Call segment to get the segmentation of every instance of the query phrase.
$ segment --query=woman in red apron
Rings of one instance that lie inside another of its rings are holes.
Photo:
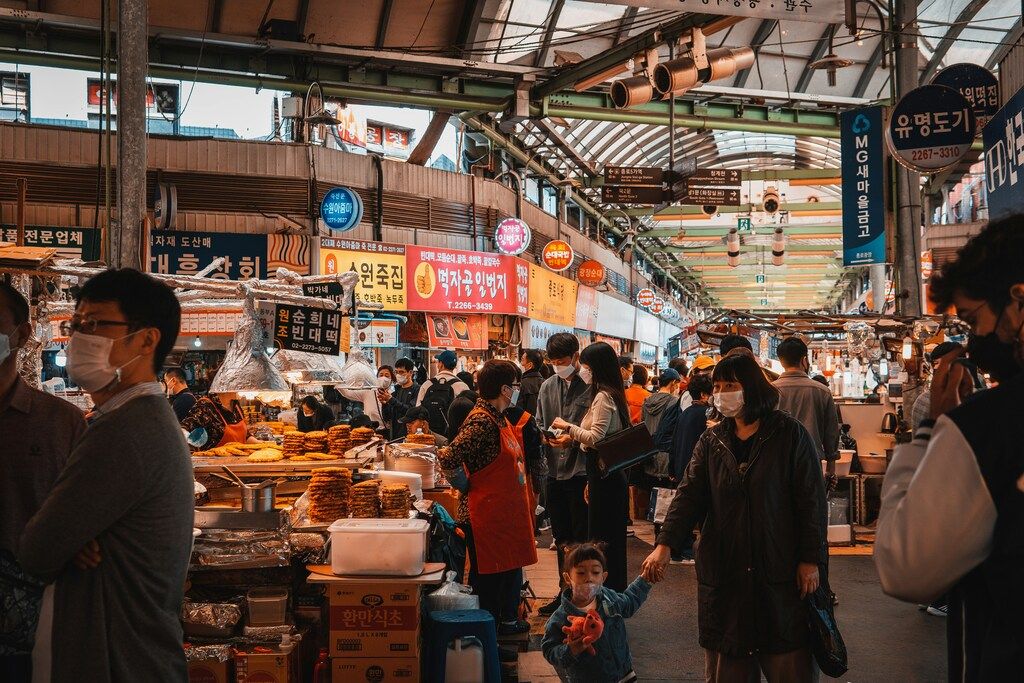
[[[478,381],[479,399],[451,444],[439,450],[439,461],[446,474],[463,470],[468,478],[468,492],[460,499],[459,522],[468,526],[470,546],[470,584],[480,597],[481,608],[488,610],[495,616],[501,634],[528,631],[528,624],[518,620],[518,608],[523,580],[523,567],[536,563],[537,555],[533,532],[534,519],[523,447],[514,427],[503,417],[503,412],[514,403],[519,384],[519,369],[508,361],[491,360],[480,371]]]
[[[206,449],[222,446],[234,442],[245,443],[248,436],[247,423],[233,408],[224,407],[219,396],[212,394],[202,398],[195,404],[181,424],[183,429],[187,432],[191,432],[198,428],[204,429],[208,437],[206,442],[199,447]]]

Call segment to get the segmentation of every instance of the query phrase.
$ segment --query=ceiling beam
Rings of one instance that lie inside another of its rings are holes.
[[[393,4],[393,0],[383,0],[378,21],[375,43],[375,48],[379,50],[383,48],[390,21]]]
[[[854,90],[854,97],[863,97],[875,75],[881,63],[884,52],[884,40],[880,38],[867,63],[865,64]]]
[[[565,0],[554,0],[550,7],[548,19],[545,28],[540,47],[536,53],[534,60],[534,66],[543,67],[547,59],[550,44],[560,18],[564,5]]]
[[[612,46],[617,46],[622,40],[631,26],[639,11],[639,7],[634,6],[630,6],[625,11],[619,23],[618,28],[612,42]]]
[[[798,92],[806,92],[814,73],[814,69],[810,69],[810,64],[824,57],[833,39],[838,28],[838,24],[830,24],[826,28],[815,45],[808,59],[807,63],[798,80],[795,89]]]
[[[450,113],[438,111],[434,113],[426,129],[407,159],[407,163],[415,165],[424,166],[428,161],[445,129],[450,117]]]
[[[224,0],[213,0],[211,16],[211,22],[209,30],[214,33],[219,33],[221,28]],[[303,33],[303,28],[300,13],[299,31],[301,36]]]
[[[539,130],[578,168],[587,176],[592,176],[596,175],[593,162],[581,155],[575,146],[568,142],[556,128],[546,119],[530,120],[531,124]]]
[[[972,0],[962,9],[952,25],[945,27],[945,34],[933,51],[932,56],[921,75],[920,84],[928,84],[941,65],[949,50],[981,9],[987,5],[990,0]]]
[[[474,52],[469,46],[473,42],[481,21],[486,0],[465,0],[461,19],[453,45],[456,56],[464,56]]]
[[[1003,40],[1002,44],[996,46],[985,65],[987,69],[991,70],[997,66],[1002,60],[1021,40],[1024,35],[1024,23],[1022,23],[1022,18],[1018,18],[1014,25]]]
[[[750,46],[753,50],[755,54],[755,61],[763,45],[775,30],[778,25],[778,20],[766,20],[761,21],[752,39]],[[744,88],[753,68],[749,68],[738,72],[733,83],[734,88]]]

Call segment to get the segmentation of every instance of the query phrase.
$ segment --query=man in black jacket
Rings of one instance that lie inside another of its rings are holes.
[[[390,440],[404,438],[407,434],[407,424],[402,420],[408,411],[415,406],[420,387],[413,379],[414,366],[411,360],[407,358],[401,358],[395,364],[395,389],[393,394],[382,391],[379,395],[382,405],[382,416],[391,425]]]
[[[545,378],[542,372],[544,363],[543,354],[537,349],[527,349],[522,352],[520,360],[523,371],[521,382],[521,388],[517,405],[536,418],[538,397],[541,385]]]
[[[931,383],[931,418],[922,422],[912,442],[898,447],[885,476],[874,556],[884,592],[905,600],[924,604],[949,591],[947,634],[949,680],[970,682],[1019,680],[1024,669],[1024,582],[1024,455],[1021,407],[1024,403],[1024,228],[1024,217],[1017,215],[990,223],[958,252],[957,260],[946,264],[930,285],[932,299],[941,309],[954,305],[958,316],[972,328],[967,350],[971,360],[1000,384],[961,403],[960,387],[968,370],[958,350],[941,357]]]

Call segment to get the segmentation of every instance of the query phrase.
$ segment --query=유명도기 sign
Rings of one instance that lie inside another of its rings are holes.
[[[915,89],[903,96],[893,109],[886,132],[886,140],[892,155],[905,167],[921,173],[937,173],[951,168],[961,161],[968,152],[974,141],[976,125],[972,106],[959,91],[940,85],[927,85]]]

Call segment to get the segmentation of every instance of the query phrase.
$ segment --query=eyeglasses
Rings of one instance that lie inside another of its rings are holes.
[[[90,319],[73,320],[61,322],[60,329],[62,336],[69,337],[76,332],[80,332],[84,334],[92,334],[100,327],[123,326],[127,327],[131,325],[127,322]]]

